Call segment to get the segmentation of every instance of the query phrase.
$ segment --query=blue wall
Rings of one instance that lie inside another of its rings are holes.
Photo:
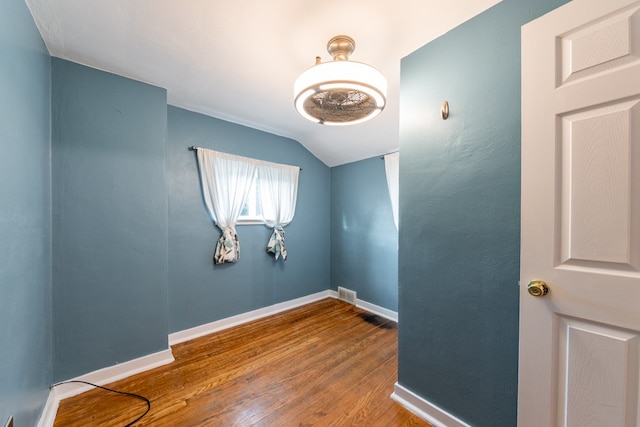
[[[168,112],[169,157],[168,166],[169,194],[169,332],[179,331],[227,317],[329,289],[329,238],[330,170],[296,141],[170,106]],[[202,199],[197,170],[196,153],[187,149],[193,145],[262,160],[301,166],[296,213],[293,221],[285,228],[288,257],[287,262],[277,261],[266,253],[266,245],[272,231],[263,225],[237,225],[241,249],[240,260],[234,264],[213,265],[212,260],[215,244],[221,233],[208,217]]]
[[[398,233],[395,227],[385,173],[385,162],[378,157],[331,168],[331,285],[332,289],[342,286],[356,291],[358,298],[393,311],[398,310]]]
[[[168,202],[166,171],[166,90],[62,60],[53,58],[52,63],[52,146],[53,308],[55,333],[54,344],[54,376],[56,380],[67,379],[104,367],[167,349],[168,304],[167,300]]]
[[[431,402],[475,426],[515,426],[517,410],[518,310],[520,191],[520,26],[560,5],[565,0],[505,0],[403,59],[401,68],[400,183],[399,312],[399,383]],[[452,113],[445,122],[438,116],[442,100],[448,100]]]
[[[20,0],[2,0],[0,4],[0,331],[0,425],[4,425],[9,416],[15,416],[15,426],[35,425],[47,398],[52,375],[51,276],[51,240],[50,213],[51,207],[49,146],[50,124],[49,102],[50,94],[50,58],[24,1]]]

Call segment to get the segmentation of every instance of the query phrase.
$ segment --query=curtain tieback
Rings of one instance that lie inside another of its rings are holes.
[[[231,233],[231,235],[236,235],[237,233],[235,227],[232,225],[228,225],[228,226],[221,228],[221,229],[224,235],[225,231],[227,233]]]
[[[218,264],[229,263],[227,262],[234,263],[239,260],[240,252],[240,247],[237,234],[235,228],[232,226],[227,226],[222,229],[222,234],[217,243],[214,255],[214,263]]]
[[[276,261],[281,255],[284,262],[287,258],[287,253],[285,243],[285,235],[284,230],[281,224],[276,224],[273,228],[273,232],[268,243],[267,248],[267,252],[274,255]]]

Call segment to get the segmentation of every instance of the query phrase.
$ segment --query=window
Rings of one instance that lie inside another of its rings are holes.
[[[261,214],[262,214],[260,198],[260,189],[258,177],[256,177],[249,191],[246,202],[243,206],[237,223],[238,225],[257,224],[264,224]]]

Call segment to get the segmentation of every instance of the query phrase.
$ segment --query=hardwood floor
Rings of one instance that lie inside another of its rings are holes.
[[[397,327],[396,323],[363,311],[343,302],[330,298],[173,346],[174,362],[111,384],[106,387],[146,396],[151,402],[151,410],[134,426],[404,426],[430,426],[390,399],[397,376]],[[95,389],[61,402],[54,426],[123,426],[140,416],[147,408],[146,403],[140,400]]]

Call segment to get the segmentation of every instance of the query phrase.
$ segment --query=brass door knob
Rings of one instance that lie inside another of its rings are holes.
[[[549,291],[547,284],[543,281],[535,280],[528,283],[527,289],[529,294],[535,297],[542,297],[546,295]]]

